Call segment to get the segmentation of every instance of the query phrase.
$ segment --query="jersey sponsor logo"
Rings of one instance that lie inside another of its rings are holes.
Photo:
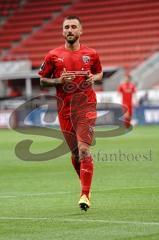
[[[84,63],[89,63],[90,61],[90,56],[86,55],[82,56],[82,58]]]

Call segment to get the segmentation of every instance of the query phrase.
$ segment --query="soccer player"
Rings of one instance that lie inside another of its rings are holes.
[[[135,86],[131,81],[131,76],[128,74],[127,73],[124,80],[125,81],[121,83],[118,88],[118,92],[121,94],[122,98],[122,102],[123,106],[125,106],[127,109],[127,111],[124,116],[125,117],[124,122],[126,128],[130,128],[131,124],[131,120],[133,112],[133,96],[136,91],[136,87]]]
[[[90,146],[93,140],[93,130],[96,118],[96,95],[93,89],[93,83],[96,81],[101,81],[103,74],[99,57],[95,50],[81,44],[80,43],[80,37],[82,33],[82,24],[80,19],[75,16],[67,16],[63,22],[63,36],[65,40],[65,44],[52,50],[47,54],[39,72],[41,84],[48,84],[56,87],[57,99],[58,115],[61,129],[71,152],[71,158],[73,166],[80,180],[81,186],[81,190],[79,203],[78,203],[81,209],[86,211],[90,206],[90,191],[93,173],[93,160],[90,151]]]

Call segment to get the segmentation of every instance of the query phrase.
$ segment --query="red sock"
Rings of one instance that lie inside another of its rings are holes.
[[[89,199],[89,194],[92,181],[93,171],[93,163],[92,158],[93,157],[89,156],[84,158],[79,162],[81,162],[80,171],[80,177],[81,181],[82,191],[81,195],[85,194]]]
[[[131,124],[131,119],[129,118],[125,118],[125,126],[126,128],[130,128]]]
[[[71,156],[72,164],[76,172],[80,179],[80,161],[76,161],[78,160],[73,156]]]

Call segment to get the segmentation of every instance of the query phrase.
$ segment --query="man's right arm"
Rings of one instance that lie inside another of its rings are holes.
[[[52,78],[54,79],[50,78],[41,77],[40,80],[40,84],[42,87],[51,86],[56,86],[60,84],[62,84],[62,79],[60,78]]]
[[[55,86],[63,84],[67,82],[71,82],[75,77],[75,74],[74,73],[70,73],[65,70],[67,69],[64,69],[64,70],[59,78],[51,78],[41,77],[40,80],[40,85],[43,86]]]

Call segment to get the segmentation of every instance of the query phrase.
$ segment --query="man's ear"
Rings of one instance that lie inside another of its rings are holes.
[[[81,25],[80,32],[81,36],[83,33],[83,29]]]
[[[80,25],[80,33],[82,36],[83,32],[83,28],[81,24]]]

